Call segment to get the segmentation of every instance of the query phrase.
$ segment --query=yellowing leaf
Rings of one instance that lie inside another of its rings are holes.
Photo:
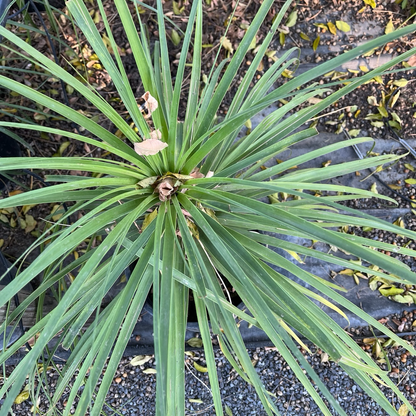
[[[408,409],[406,404],[402,404],[399,409],[398,412],[399,416],[407,416],[409,412],[409,409]]]
[[[173,11],[175,15],[179,15],[183,13],[185,9],[185,6],[180,7],[178,2],[174,1],[173,2]]]
[[[368,67],[364,65],[360,65],[359,67],[361,70],[362,71],[366,73],[366,72],[370,72],[369,71]]]
[[[14,403],[16,404],[20,404],[24,401],[28,399],[30,394],[27,388],[25,387],[23,391],[15,398]]]
[[[378,110],[379,112],[382,116],[387,118],[388,117],[388,113],[385,107],[381,105],[381,106],[378,107]]]
[[[381,121],[375,121],[370,124],[373,125],[375,127],[376,127],[380,128],[384,126],[384,123]]]
[[[303,260],[300,257],[295,251],[289,250],[285,250],[286,252],[296,259],[299,263],[304,264]]]
[[[340,274],[347,275],[351,276],[354,275],[354,271],[351,269],[345,269],[343,270],[339,271],[341,272],[337,272]]]
[[[25,233],[28,233],[32,231],[36,228],[37,222],[32,215],[26,215],[25,218],[26,225],[25,229]]]
[[[376,97],[372,96],[369,96],[368,98],[367,96],[367,100],[370,105],[374,106],[378,106],[378,103]]]
[[[372,56],[377,49],[378,48],[374,48],[369,51],[363,54],[362,57],[367,57]]]
[[[300,36],[303,40],[310,41],[311,39],[310,40],[309,36],[302,32],[300,32]]]
[[[269,200],[270,203],[272,204],[279,203],[280,201],[278,197],[278,193],[273,194],[268,196]]]
[[[202,339],[200,338],[195,337],[193,338],[192,338],[185,342],[189,345],[189,346],[197,348],[201,348],[203,345]]]
[[[385,30],[385,34],[386,34],[390,33],[394,31],[394,26],[392,20],[390,20],[388,24],[386,26]]]
[[[328,28],[326,24],[322,23],[314,23],[314,25],[324,30],[322,31],[325,33]]]
[[[36,206],[36,204],[32,204],[34,205],[27,205],[23,206],[22,210],[22,214],[24,215],[32,208]]]
[[[396,94],[395,93],[391,100],[390,105],[391,108],[393,108],[399,97],[401,92],[399,89]]]
[[[389,186],[388,184],[389,188],[393,189],[394,190],[398,190],[403,188],[399,185],[393,184],[389,184]]]
[[[328,22],[327,25],[330,32],[334,35],[338,34],[337,33],[337,30],[335,25],[331,22]]]
[[[227,415],[228,416],[233,416],[231,409],[226,405],[225,407],[225,411]]]
[[[200,365],[195,362],[193,364],[196,370],[200,372],[204,373],[208,372],[208,369],[207,368]]]
[[[156,369],[152,368],[148,368],[144,370],[143,369],[143,373],[146,374],[155,374],[157,373]]]
[[[412,165],[407,163],[403,165],[408,169],[412,171],[415,171],[415,167]]]
[[[223,48],[229,52],[229,56],[231,54],[233,54],[234,50],[231,42],[227,37],[223,36],[220,39],[221,44]]]
[[[145,215],[142,226],[142,231],[144,231],[156,217],[158,213],[156,208],[155,210],[150,213]]]
[[[289,15],[287,20],[285,24],[285,26],[289,28],[294,26],[296,24],[297,18],[297,11],[295,8]]]
[[[70,142],[68,141],[63,143],[62,143],[59,148],[57,152],[52,156],[54,157],[58,157],[62,156],[62,155],[67,148],[70,144]]]
[[[285,34],[282,32],[280,32],[279,35],[279,41],[282,46],[284,45],[285,41]]]
[[[171,37],[172,43],[176,46],[178,46],[180,44],[181,40],[181,38],[178,32],[174,29],[172,29],[171,32]]]
[[[252,50],[256,48],[256,37],[254,36],[249,46],[248,50]]]
[[[406,79],[402,78],[402,79],[394,81],[393,84],[394,85],[400,87],[405,87],[407,85],[408,81]]]
[[[371,189],[371,192],[378,194],[377,185],[374,181],[373,186],[372,184],[370,191]]]
[[[57,221],[61,218],[63,214],[62,210],[58,210],[62,212],[60,212],[54,215],[52,215],[52,219],[53,221]],[[57,204],[58,205],[54,205],[54,207],[52,209],[51,214],[54,214],[61,206]]]
[[[296,333],[281,319],[278,319],[279,322],[282,326],[285,331],[299,343],[299,345],[309,353],[311,354],[311,352],[307,345],[304,343],[302,341]]]
[[[395,287],[392,287],[388,288],[380,288],[379,291],[383,296],[392,296],[396,295],[401,294],[406,290],[404,289]]]
[[[144,364],[151,360],[154,357],[150,355],[148,356],[143,355],[139,355],[135,357],[130,361],[130,365],[135,366],[139,366]]]
[[[153,176],[142,180],[136,184],[142,188],[145,188],[150,186],[154,184],[158,178],[158,176]]]
[[[204,402],[200,399],[189,399],[189,402],[194,403],[203,404]]]
[[[412,296],[410,295],[394,295],[396,296],[392,296],[392,300],[399,303],[403,303],[410,304],[414,303],[414,300]]]
[[[31,406],[30,412],[35,413],[35,409],[36,409],[36,413],[38,414],[40,413],[39,408],[41,400],[41,399],[40,395],[36,400],[36,404]]]
[[[360,131],[360,129],[353,129],[349,130],[349,135],[353,138],[357,137],[359,135]]]
[[[380,84],[384,84],[383,80],[382,80],[381,76],[376,76],[372,79],[375,81]]]
[[[341,31],[346,32],[350,31],[351,27],[350,29],[350,25],[343,21],[336,21],[336,27]]]
[[[14,217],[10,218],[10,225],[13,229],[14,228],[17,226],[17,223]]]
[[[366,120],[382,120],[382,116],[379,114],[373,114],[371,113],[369,114],[365,117],[363,118]]]
[[[375,0],[363,0],[365,4],[369,5],[373,8],[377,7],[376,6],[376,4]]]
[[[320,42],[320,36],[318,36],[314,41],[312,46],[314,51],[316,51]]]
[[[322,162],[322,167],[328,167],[332,162],[332,160],[328,160],[324,162]]]
[[[412,185],[416,184],[416,179],[410,178],[411,179],[406,179],[405,182]]]

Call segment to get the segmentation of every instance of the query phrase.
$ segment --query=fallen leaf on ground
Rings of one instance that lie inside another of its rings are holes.
[[[189,345],[189,346],[197,348],[201,348],[203,344],[202,340],[203,339],[194,337],[195,338],[192,338],[185,342]]]
[[[146,363],[151,360],[153,356],[149,355],[149,356],[142,355],[138,355],[131,360],[130,363],[133,366],[137,366],[142,365]]]
[[[195,362],[193,364],[196,370],[200,372],[204,373],[208,372],[208,369],[207,368],[200,365]]]
[[[15,404],[20,404],[24,401],[28,399],[30,395],[29,390],[29,385],[26,385],[22,391],[22,392],[18,394],[14,401]]]
[[[399,409],[398,412],[399,416],[407,416],[409,412],[409,411],[406,404],[402,404]]]
[[[152,368],[150,368],[143,370],[143,373],[146,374],[155,374],[157,373],[156,369]]]
[[[227,37],[223,36],[222,36],[220,40],[222,47],[225,49],[230,53],[228,54],[233,54],[234,50],[231,42]]]
[[[347,32],[351,29],[349,24],[343,21],[336,21],[336,26],[340,31]]]
[[[313,50],[316,51],[318,46],[319,46],[320,40],[320,36],[319,36],[314,40],[313,45]]]

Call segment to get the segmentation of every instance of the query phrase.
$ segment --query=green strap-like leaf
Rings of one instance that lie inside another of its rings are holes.
[[[74,17],[83,34],[90,44],[92,48],[107,71],[130,115],[139,129],[143,137],[149,138],[149,128],[137,105],[133,92],[129,84],[124,68],[123,68],[113,36],[111,32],[105,12],[100,1],[98,3],[103,21],[115,55],[119,65],[117,66],[104,43],[102,38],[95,25],[83,1],[79,0],[69,0],[67,4],[68,9]]]

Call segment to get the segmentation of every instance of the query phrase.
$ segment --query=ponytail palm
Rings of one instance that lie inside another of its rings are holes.
[[[28,98],[79,125],[86,135],[39,125],[0,121],[1,127],[35,130],[66,137],[101,149],[114,157],[8,158],[0,162],[0,171],[24,168],[39,171],[76,171],[79,175],[52,175],[46,178],[55,184],[0,200],[0,208],[43,203],[69,203],[66,211],[30,249],[42,244],[46,247],[36,259],[0,292],[0,305],[5,305],[39,273],[43,282],[0,326],[2,333],[34,301],[62,282],[70,273],[76,276],[60,299],[57,307],[41,319],[18,341],[0,354],[2,364],[37,333],[39,337],[0,390],[5,399],[2,409],[10,410],[28,375],[32,375],[52,338],[71,352],[51,402],[56,404],[72,376],[77,375],[67,403],[72,403],[79,394],[75,413],[99,415],[113,377],[149,292],[153,295],[155,353],[157,374],[156,415],[185,415],[184,351],[189,295],[194,297],[216,414],[223,415],[212,342],[213,336],[239,375],[255,388],[267,414],[278,413],[271,395],[266,391],[248,355],[235,318],[247,321],[265,332],[325,415],[333,414],[321,396],[341,415],[346,414],[297,348],[292,328],[321,348],[351,376],[390,416],[398,413],[377,386],[380,381],[392,388],[409,409],[414,409],[384,372],[343,330],[318,307],[321,302],[345,316],[339,306],[352,311],[414,354],[416,350],[342,296],[339,287],[315,276],[280,255],[274,248],[289,248],[294,252],[404,283],[416,284],[416,276],[407,266],[375,250],[377,241],[351,238],[334,230],[334,226],[366,224],[415,239],[416,234],[339,204],[340,196],[315,197],[313,190],[349,193],[345,198],[368,198],[374,195],[368,191],[323,183],[326,179],[395,161],[395,156],[383,155],[316,169],[301,169],[287,173],[287,169],[334,151],[372,140],[366,136],[325,146],[262,171],[260,166],[286,149],[318,134],[315,128],[305,128],[305,123],[337,100],[415,53],[414,49],[334,90],[322,85],[303,87],[321,75],[352,59],[415,30],[416,25],[410,25],[353,49],[270,90],[283,71],[298,62],[292,49],[279,58],[250,90],[257,68],[291,3],[286,1],[277,14],[235,94],[225,118],[220,122],[215,116],[258,31],[275,2],[264,0],[234,55],[213,69],[202,89],[201,74],[203,2],[193,0],[176,74],[172,76],[161,0],[157,0],[158,40],[149,46],[139,14],[132,16],[127,0],[114,0],[143,84],[148,115],[144,115],[130,86],[101,1],[97,1],[113,55],[109,51],[82,0],[70,0],[66,6],[110,77],[135,127],[131,126],[100,94],[2,26],[0,35],[25,52],[30,61],[61,79],[87,100],[127,138],[123,140],[88,117],[30,87],[0,75],[0,86]],[[320,241],[359,257],[366,264],[380,266],[377,271],[337,257],[283,241],[282,234]],[[133,268],[125,288],[101,311],[102,299],[128,266]],[[246,136],[238,136],[247,121],[279,100],[288,102],[272,112]],[[219,276],[226,278],[244,302],[249,314],[230,304]],[[104,236],[103,242],[74,259],[71,254],[86,240],[99,235]],[[295,198],[270,206],[263,197],[281,191]],[[191,63],[189,92],[184,102],[182,91],[185,69]],[[285,270],[317,290],[312,292],[276,270]],[[96,317],[87,330],[82,329],[92,314]],[[415,255],[411,249],[402,249],[403,254]],[[309,100],[324,94],[323,100]],[[179,119],[182,107],[186,115]],[[139,19],[139,32],[134,24]]]

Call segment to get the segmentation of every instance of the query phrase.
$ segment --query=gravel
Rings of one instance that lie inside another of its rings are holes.
[[[318,416],[322,414],[317,406],[296,378],[275,348],[264,347],[249,350],[250,357],[266,389],[276,396],[275,403],[282,415]],[[155,363],[153,358],[144,365],[134,367],[129,363],[133,357],[126,357],[121,361],[108,394],[103,414],[108,415],[155,415],[155,397],[156,375],[142,372],[147,368],[155,368]],[[384,411],[347,377],[343,370],[331,361],[322,362],[322,351],[311,347],[312,355],[307,354],[307,358],[317,373],[340,403],[348,415],[355,416],[386,415]],[[253,387],[245,383],[237,374],[221,353],[217,350],[216,357],[220,387],[224,409],[226,405],[233,416],[267,415]],[[200,352],[193,352],[185,357],[186,385],[186,415],[215,415],[209,389],[208,374],[196,371],[192,362],[205,366],[204,354]],[[415,389],[416,377],[416,357],[407,356],[402,348],[393,347],[388,350],[392,369],[390,376],[412,403],[416,401]],[[30,399],[14,407],[14,414],[19,416],[31,414],[30,409],[33,404]],[[57,370],[48,370],[47,377],[49,390],[52,395],[58,377]],[[70,391],[68,387],[55,410],[60,411],[67,405],[65,401]],[[397,409],[400,405],[396,397],[386,389],[385,394]],[[42,413],[48,410],[46,397],[41,396],[39,408]],[[407,338],[415,347],[416,337]],[[71,414],[77,414],[75,403],[71,409]]]

